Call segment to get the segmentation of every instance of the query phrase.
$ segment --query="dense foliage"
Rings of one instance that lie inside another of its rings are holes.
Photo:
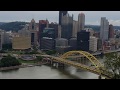
[[[56,51],[54,50],[51,50],[44,52],[49,55],[56,54]]]
[[[22,29],[23,28],[25,24],[28,24],[25,22],[8,22],[10,23],[5,23],[1,25],[0,24],[0,29],[8,31],[12,30],[10,31],[16,31],[17,33],[17,31]]]
[[[21,65],[21,64],[16,58],[9,55],[8,56],[1,59],[0,62],[0,67],[7,67],[14,66]]]
[[[120,55],[119,57],[118,53],[109,53],[111,54],[106,54],[105,57],[106,58],[105,61],[106,59],[105,63],[105,67],[106,67],[108,71],[112,72],[114,76],[113,79],[120,79]]]
[[[43,57],[39,56],[37,56],[37,61],[42,61]]]

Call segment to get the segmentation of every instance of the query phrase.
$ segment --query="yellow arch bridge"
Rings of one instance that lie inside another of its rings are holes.
[[[112,74],[105,69],[104,67],[94,56],[87,52],[83,51],[70,51],[66,53],[59,57],[52,56],[48,55],[42,55],[43,57],[47,57],[51,59],[49,60],[52,60],[56,62],[62,63],[68,65],[73,66],[79,69],[81,69],[94,73],[102,76],[106,78],[108,78],[108,79],[113,77],[113,74]],[[73,55],[78,54],[82,55],[88,59],[95,67],[94,68],[80,63],[72,61],[65,59],[72,55],[75,54]]]

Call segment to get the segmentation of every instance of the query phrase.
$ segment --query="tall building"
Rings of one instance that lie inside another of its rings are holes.
[[[29,25],[29,30],[31,33],[31,45],[35,45],[35,47],[38,43],[38,34],[37,36],[38,31],[37,28],[38,30],[37,25],[34,19],[32,19]]]
[[[62,20],[61,27],[62,27],[61,34],[61,38],[71,39],[70,38],[72,37],[73,25],[73,15],[71,16],[68,14],[64,16],[62,16]]]
[[[66,15],[67,13],[67,11],[59,11],[59,25],[61,25],[62,21],[62,16]]]
[[[112,24],[110,24],[109,27],[109,38],[114,38],[114,29]]]
[[[97,38],[92,36],[90,36],[89,45],[89,50],[95,52],[97,51]]]
[[[105,18],[107,17],[101,17],[101,21],[100,32],[100,38],[102,41],[103,42],[106,40],[108,40],[109,27],[109,23],[107,19]]]
[[[89,51],[89,42],[90,36],[90,32],[87,32],[83,30],[83,31],[78,32],[77,35],[77,46],[78,50]]]
[[[61,25],[58,25],[58,38],[61,38]]]
[[[48,27],[48,22],[49,24],[48,20],[39,20],[39,36],[38,40],[39,38],[39,44],[40,42],[42,37],[41,33],[42,35],[43,30],[47,27]]]
[[[50,23],[48,26],[48,28],[53,28],[54,30],[55,35],[53,36],[56,38],[58,38],[58,24],[56,23]]]
[[[2,50],[3,39],[4,37],[3,36],[3,32],[5,31],[1,30],[0,31],[0,50]]]
[[[85,22],[85,14],[84,13],[80,13],[78,16],[78,32],[82,30],[84,30]]]
[[[73,20],[73,26],[72,37],[77,37],[78,25],[78,21]]]

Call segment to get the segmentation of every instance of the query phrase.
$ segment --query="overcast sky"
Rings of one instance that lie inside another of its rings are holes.
[[[37,22],[42,19],[43,19],[43,20],[47,18],[50,22],[58,22],[58,16],[59,12],[57,11],[0,11],[0,22],[5,22],[20,21],[26,21],[30,22],[32,18],[34,18],[36,22]],[[100,19],[101,17],[105,17],[109,20],[110,24],[111,24],[115,25],[120,26],[120,11],[68,11],[68,12],[71,16],[73,13],[74,17],[74,20],[77,20],[78,18],[78,14],[82,12],[85,13],[85,19],[86,17],[85,22],[86,20],[85,24],[98,25],[100,25]]]

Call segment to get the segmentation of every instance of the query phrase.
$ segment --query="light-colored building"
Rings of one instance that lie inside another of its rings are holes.
[[[106,40],[108,40],[109,28],[109,23],[107,19],[105,18],[107,17],[101,17],[101,21],[100,32],[100,38],[102,41],[103,42]]]
[[[37,45],[38,43],[38,27],[34,19],[32,19],[29,25],[29,30],[31,33],[31,44],[33,45]]]
[[[84,30],[85,22],[85,14],[84,13],[80,13],[78,16],[78,32],[82,30]]]
[[[24,37],[20,36],[22,37],[18,36],[20,37],[13,37],[12,42],[12,48],[15,49],[19,50],[23,50],[31,48],[31,38],[29,37]]]
[[[25,27],[23,29],[18,31],[18,34],[21,36],[27,37],[31,37],[31,33],[29,29],[27,28],[29,28],[28,25],[25,25]]]
[[[90,36],[89,45],[89,50],[95,52],[97,51],[97,38],[95,37]]]
[[[78,25],[78,21],[73,20],[73,26],[72,37],[77,37]]]
[[[58,25],[58,38],[61,38],[61,25]]]

